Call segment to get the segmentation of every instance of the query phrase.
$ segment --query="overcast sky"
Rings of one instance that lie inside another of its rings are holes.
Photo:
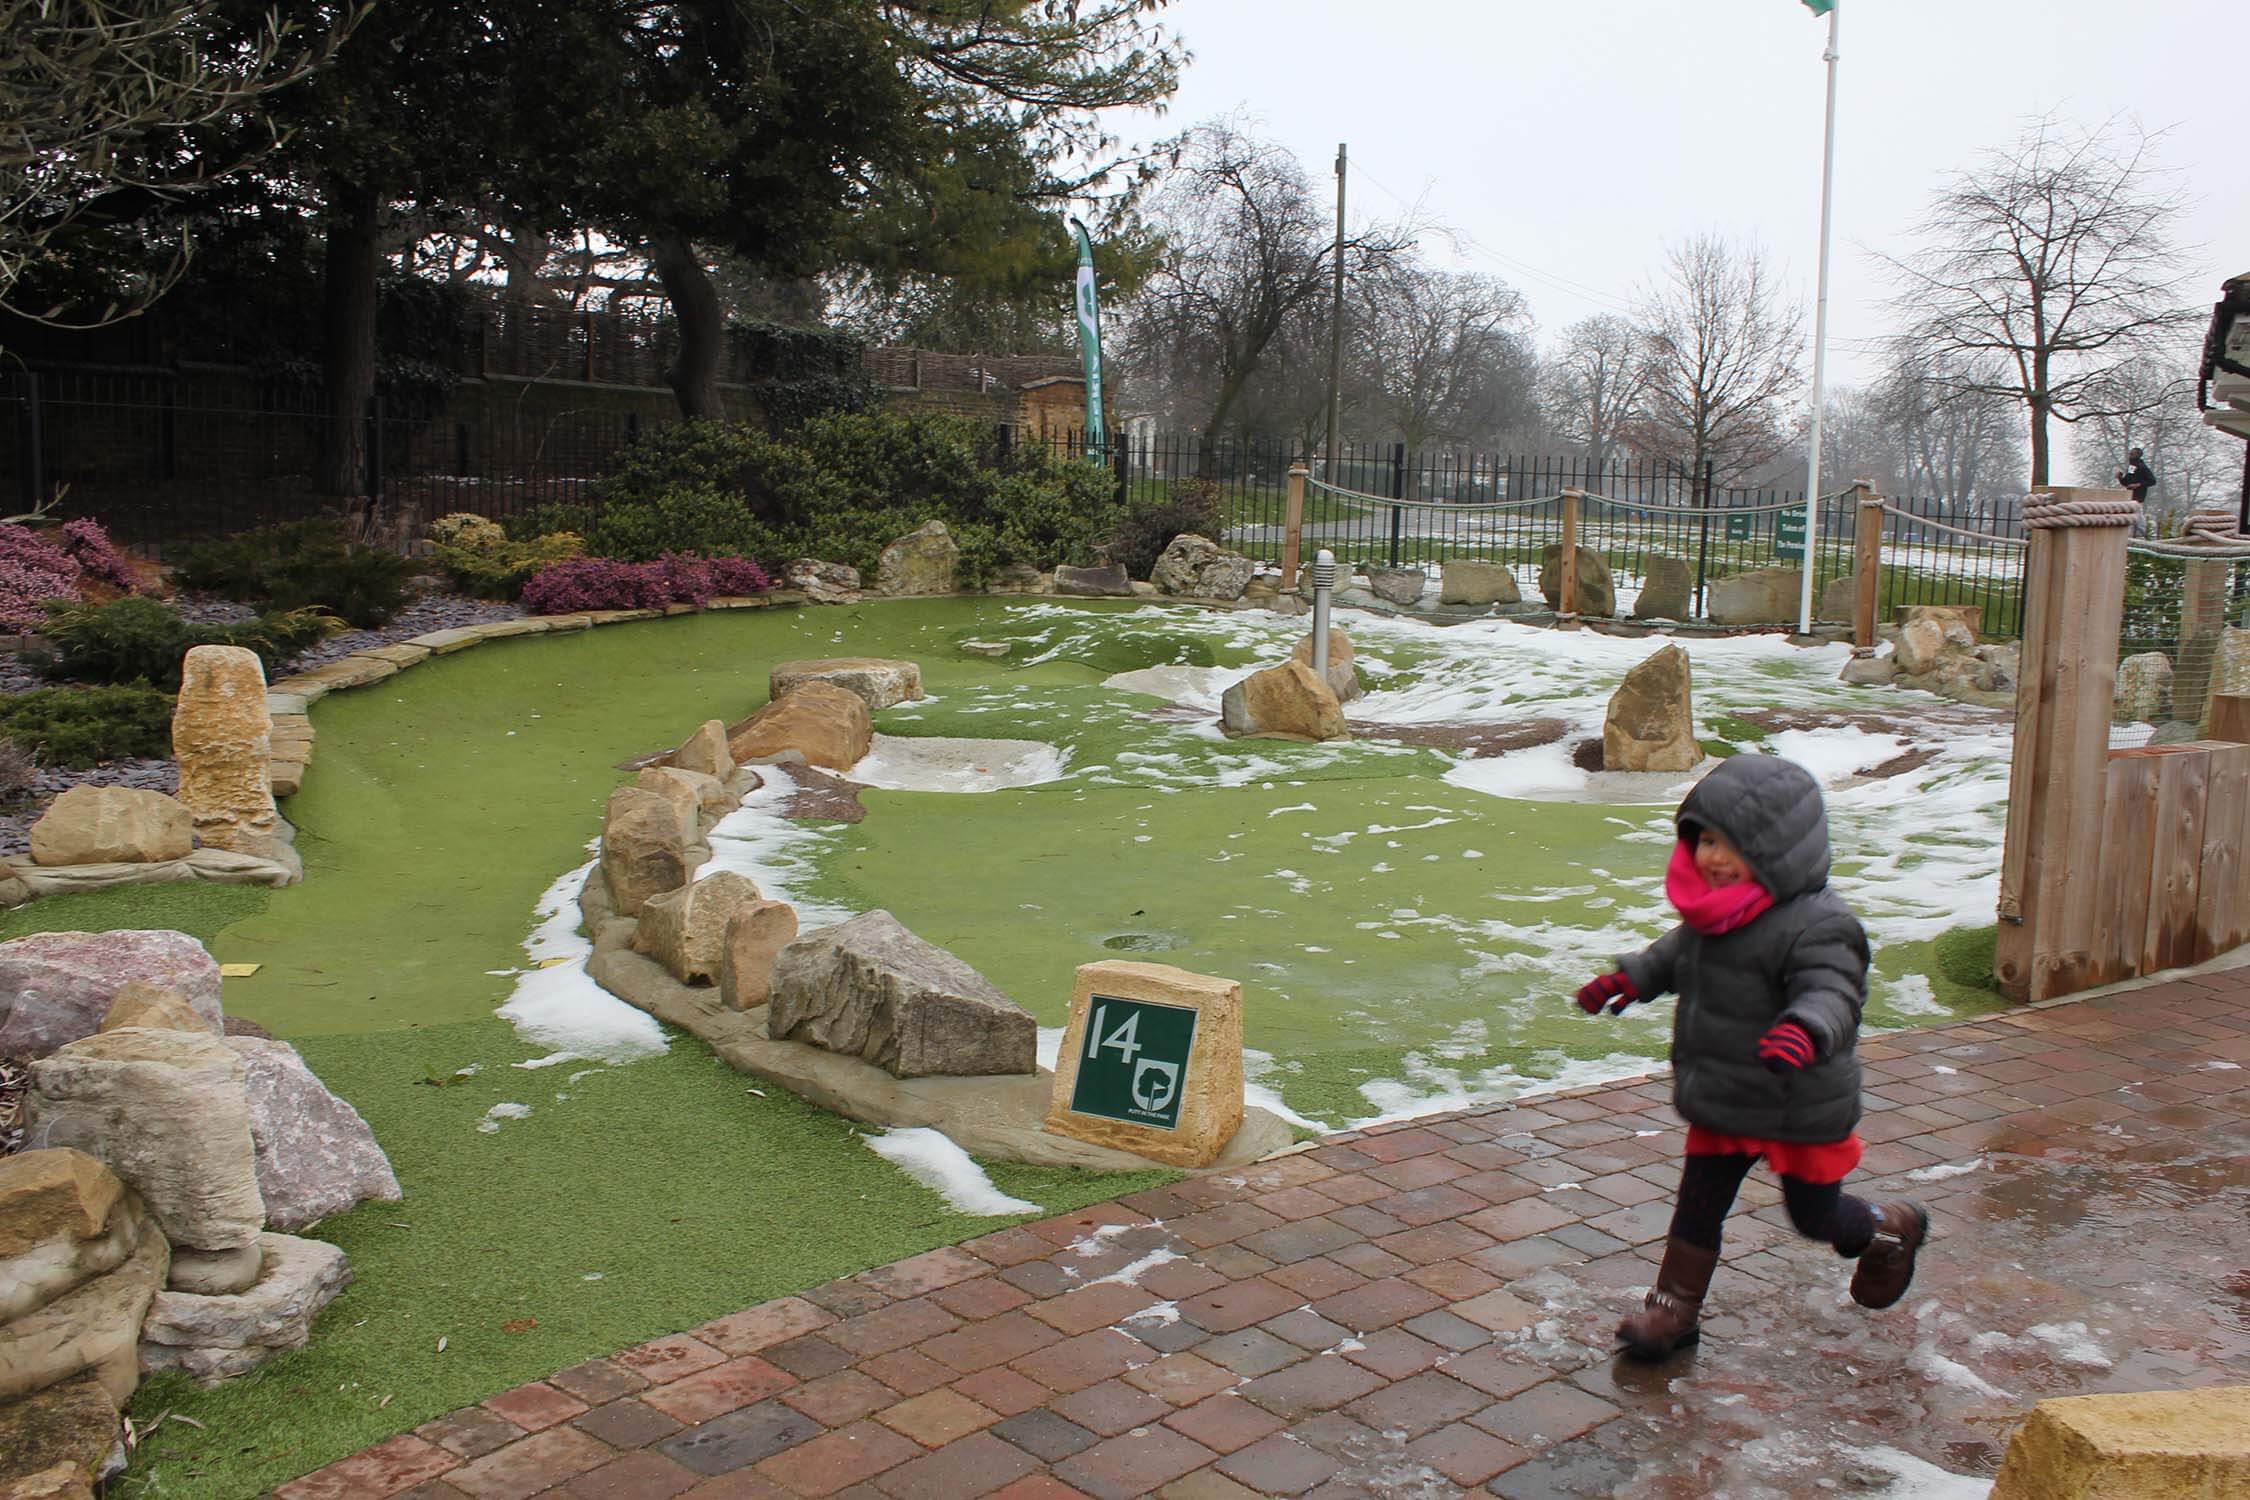
[[[1349,142],[1353,210],[1388,216],[1412,201],[1468,237],[1461,266],[1500,274],[1527,296],[1543,341],[1582,316],[1625,309],[1659,267],[1665,242],[1704,230],[1762,241],[1811,309],[1816,266],[1826,23],[1794,0],[1292,0],[1174,0],[1164,14],[1196,56],[1166,118],[1142,124],[1155,133],[1244,108],[1303,160],[1319,194],[1332,195],[1335,145]],[[1891,328],[1877,252],[1900,252],[1934,185],[2043,111],[2089,125],[2117,115],[2167,133],[2158,151],[2193,200],[2184,224],[2186,301],[2207,306],[2223,276],[2250,269],[2250,169],[2241,146],[2250,46],[2240,7],[2213,0],[1843,0],[1829,365],[1831,385],[1870,379],[1872,343]]]

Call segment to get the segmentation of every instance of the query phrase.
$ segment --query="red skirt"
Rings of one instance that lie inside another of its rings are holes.
[[[1865,1149],[1856,1133],[1840,1141],[1821,1143],[1783,1142],[1722,1134],[1699,1126],[1690,1125],[1685,1145],[1687,1155],[1744,1155],[1764,1157],[1771,1169],[1780,1175],[1815,1184],[1839,1183],[1859,1165]]]

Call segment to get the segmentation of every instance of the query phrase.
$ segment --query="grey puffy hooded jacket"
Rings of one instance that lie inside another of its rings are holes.
[[[1775,901],[1771,909],[1734,931],[1710,937],[1681,924],[1647,948],[1617,961],[1642,998],[1678,993],[1671,1058],[1677,1110],[1686,1121],[1721,1133],[1790,1142],[1833,1142],[1850,1135],[1861,1113],[1861,1073],[1855,1047],[1871,954],[1861,923],[1827,884],[1830,860],[1825,811],[1818,783],[1802,767],[1774,757],[1746,754],[1727,759],[1691,790],[1675,817],[1681,837],[1692,840],[1705,825],[1725,834]],[[1801,1070],[1770,1073],[1755,1055],[1760,1036],[1785,1017],[1801,1025],[1814,1041],[1816,1061]]]

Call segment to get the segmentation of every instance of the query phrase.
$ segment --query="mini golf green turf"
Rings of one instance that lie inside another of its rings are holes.
[[[1117,606],[950,599],[838,609],[721,613],[486,646],[316,705],[319,749],[304,791],[290,801],[308,881],[278,892],[190,886],[126,889],[38,904],[0,919],[0,937],[59,926],[180,926],[259,974],[227,983],[227,1008],[286,1036],[377,1131],[408,1195],[327,1221],[315,1231],[350,1251],[358,1281],[320,1320],[312,1345],[210,1393],[165,1376],[135,1399],[144,1423],[169,1409],[204,1425],[163,1424],[126,1482],[151,1495],[247,1495],[508,1386],[754,1302],[1006,1223],[960,1216],[861,1145],[850,1126],[736,1075],[683,1035],[666,1055],[621,1066],[516,1070],[537,1049],[496,1018],[540,894],[583,859],[621,762],[758,707],[775,660],[847,653],[917,660],[931,698],[881,715],[886,734],[1039,738],[1071,752],[1069,781],[977,796],[868,791],[868,820],[819,832],[814,895],[853,908],[879,904],[981,969],[1050,1025],[1060,1023],[1072,966],[1093,956],[1144,956],[1242,977],[1251,989],[1251,1043],[1275,1054],[1267,1080],[1302,1112],[1336,1120],[1368,1112],[1371,1083],[1442,1096],[1447,1076],[1518,1067],[1535,1076],[1582,1058],[1662,1055],[1664,1016],[1589,1024],[1566,1004],[1562,970],[1512,964],[1509,933],[1531,923],[1598,930],[1614,920],[1605,881],[1654,880],[1663,810],[1501,800],[1446,785],[1438,753],[1371,741],[1329,746],[1220,741],[1156,699],[1101,688],[1109,673],[1155,665],[1240,666],[1269,657],[1293,626]],[[1166,1174],[1103,1176],[987,1164],[998,1187],[1058,1212],[1162,1180]],[[1885,950],[1956,1015],[1994,1003],[1913,943]],[[1495,920],[1490,971],[1463,977],[1462,923]],[[1011,661],[963,656],[960,641],[1010,639]],[[1412,645],[1385,651],[1382,669],[1407,677],[1422,660]],[[479,1132],[496,1103],[530,1104],[530,1116]]]

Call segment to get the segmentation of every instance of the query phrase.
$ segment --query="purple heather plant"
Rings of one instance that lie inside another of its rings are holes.
[[[79,566],[70,556],[42,535],[20,525],[0,525],[0,628],[26,632],[35,630],[46,621],[45,605],[52,602],[77,602],[83,597],[78,586]]]
[[[767,586],[766,574],[756,563],[740,558],[705,559],[667,553],[654,562],[630,563],[608,558],[573,558],[542,569],[525,584],[522,595],[523,608],[534,614],[562,614],[593,610],[661,608],[672,603],[703,604],[716,595],[758,592]]]
[[[61,550],[73,559],[83,574],[131,594],[138,591],[138,581],[124,557],[117,550],[101,525],[92,518],[81,518],[66,522],[62,529]]]

